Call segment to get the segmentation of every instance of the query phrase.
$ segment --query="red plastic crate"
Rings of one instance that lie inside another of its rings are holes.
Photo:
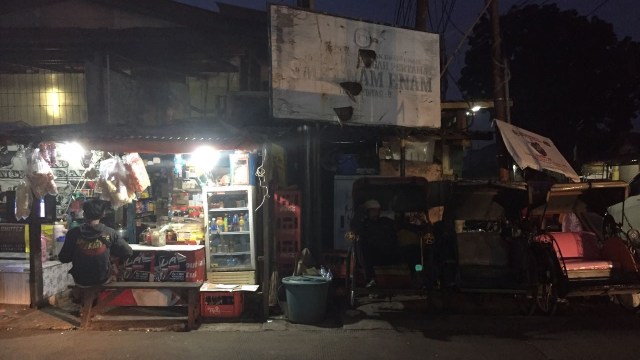
[[[275,225],[276,255],[287,253],[299,253],[301,250],[301,194],[299,190],[290,190],[286,191],[278,191],[274,194],[275,210]]]
[[[225,291],[201,291],[200,296],[201,310],[201,314],[203,317],[226,318],[234,318],[238,317],[242,314],[244,306],[243,302],[244,298],[242,292],[238,291],[229,292]]]
[[[278,211],[280,207],[284,207],[297,206],[299,209],[301,206],[301,191],[297,190],[279,190],[275,192],[274,197],[275,207]]]

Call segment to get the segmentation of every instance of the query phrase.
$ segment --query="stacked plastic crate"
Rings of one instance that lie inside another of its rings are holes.
[[[275,204],[274,208],[276,224],[275,229],[276,253],[276,259],[278,271],[281,276],[290,276],[294,271],[296,263],[300,253],[301,248],[301,192],[298,190],[281,190],[275,192],[274,197]]]

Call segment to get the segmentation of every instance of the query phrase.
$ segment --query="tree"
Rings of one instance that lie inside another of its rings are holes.
[[[560,11],[556,4],[548,5],[530,5],[523,7],[512,7],[500,20],[504,55],[509,65],[509,80],[510,98],[514,101],[511,110],[512,124],[551,138],[566,158],[572,160],[576,147],[578,160],[594,159],[606,152],[618,136],[632,128],[631,120],[640,114],[640,44],[628,38],[618,40],[611,25],[595,17],[579,16],[576,11]],[[492,98],[491,63],[491,41],[490,24],[486,16],[477,26],[469,40],[470,48],[465,57],[465,63],[459,85],[467,98]]]

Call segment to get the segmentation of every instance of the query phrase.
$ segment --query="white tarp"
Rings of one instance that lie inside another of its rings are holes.
[[[580,178],[571,166],[558,150],[550,139],[499,120],[495,120],[504,141],[505,146],[513,158],[516,163],[521,169],[528,168],[541,171],[546,170],[562,174],[575,182],[579,182]]]
[[[640,230],[640,195],[636,195],[628,198],[623,202],[613,205],[606,210],[614,218],[616,222],[622,224],[622,229],[626,234],[631,228]],[[623,204],[624,206],[624,212],[623,209]]]
[[[311,120],[378,125],[441,128],[439,49],[439,35],[369,23],[326,15],[277,5],[270,5],[270,18],[272,108],[273,117],[306,120]]]

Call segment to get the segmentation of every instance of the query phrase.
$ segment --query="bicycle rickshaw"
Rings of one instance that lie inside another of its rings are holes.
[[[363,273],[359,263],[358,248],[361,244],[358,231],[354,229],[346,234],[346,238],[351,243],[347,258],[347,267],[346,286],[349,292],[349,299],[351,306],[355,305],[357,297],[364,294],[369,294],[373,291],[378,294],[384,293],[390,296],[400,293],[415,293],[423,290],[426,263],[433,240],[432,225],[429,219],[429,211],[432,206],[429,202],[429,188],[427,180],[421,177],[364,177],[354,182],[352,190],[352,200],[355,211],[353,218],[355,223],[361,220],[364,215],[363,205],[368,201],[374,200],[381,205],[381,216],[386,216],[392,219],[397,226],[398,247],[403,247],[405,256],[397,256],[390,251],[389,256],[374,265],[378,282],[374,289],[367,289],[364,284]]]
[[[446,206],[443,221],[445,228],[442,241],[446,244],[447,253],[441,257],[440,268],[452,273],[454,281],[442,282],[443,286],[467,292],[503,293],[513,295],[525,312],[530,314],[537,310],[549,314],[554,312],[559,299],[567,299],[571,297],[636,294],[640,289],[640,280],[636,253],[633,243],[616,236],[605,237],[602,230],[603,218],[607,207],[624,199],[627,194],[627,184],[623,182],[605,182],[558,184],[539,182],[505,184],[485,182],[460,182],[455,184]]]

